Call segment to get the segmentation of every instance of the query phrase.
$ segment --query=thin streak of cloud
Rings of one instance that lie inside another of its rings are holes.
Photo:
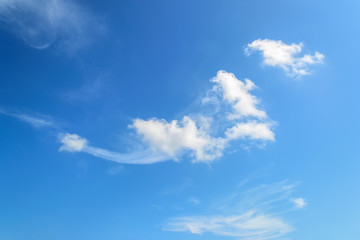
[[[58,151],[77,152],[82,152],[87,153],[95,157],[96,157],[111,161],[124,164],[150,164],[170,160],[167,156],[156,154],[150,150],[139,151],[130,153],[121,153],[115,152],[100,148],[90,146],[85,138],[83,138],[76,134],[64,133],[66,134],[59,134],[59,139],[62,144]]]
[[[13,117],[19,120],[27,123],[33,126],[34,127],[40,128],[41,127],[54,127],[55,125],[55,123],[51,117],[45,115],[37,114],[33,114],[33,115],[26,113],[17,111],[5,110],[1,108],[0,109],[0,114],[1,114]]]
[[[255,187],[242,190],[238,188],[229,196],[207,207],[206,213],[187,216],[174,217],[168,220],[163,226],[163,231],[186,232],[199,235],[205,233],[209,233],[220,236],[233,237],[234,239],[247,240],[256,240],[275,239],[282,237],[295,229],[285,219],[286,208],[289,208],[288,201],[292,199],[291,196],[295,185],[290,184],[286,181],[270,184],[263,184]]]

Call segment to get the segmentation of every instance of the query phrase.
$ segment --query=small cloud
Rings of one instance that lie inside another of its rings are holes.
[[[302,52],[303,44],[301,43],[297,44],[293,43],[289,45],[284,43],[280,40],[278,41],[266,39],[259,39],[248,44],[245,50],[245,54],[249,56],[254,49],[261,52],[263,56],[263,63],[270,66],[282,68],[287,74],[291,76],[298,77],[310,74],[309,66],[315,64],[323,63],[324,55],[318,52],[313,55],[306,54],[298,57],[296,56]]]
[[[306,200],[302,198],[293,198],[295,199],[291,199],[291,200],[294,204],[296,208],[304,208],[307,204]]]
[[[61,134],[60,137],[60,141],[63,145],[59,148],[59,151],[78,152],[81,152],[87,144],[87,140],[84,138],[83,138],[76,134],[71,134],[67,133],[65,134]]]
[[[239,123],[237,124],[233,127],[228,129],[225,133],[228,139],[236,139],[248,137],[248,138],[256,140],[264,140],[275,141],[275,135],[273,131],[271,131],[270,127],[270,123],[269,123],[268,123],[246,122],[248,123]]]

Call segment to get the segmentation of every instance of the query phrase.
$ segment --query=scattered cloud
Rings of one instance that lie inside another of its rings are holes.
[[[23,112],[11,110],[5,110],[1,108],[0,109],[0,114],[1,114],[13,117],[19,120],[27,123],[34,127],[38,128],[43,127],[53,127],[55,126],[55,122],[53,121],[51,117],[45,115],[34,113],[31,114]]]
[[[164,230],[169,231],[187,231],[194,234],[201,234],[205,232],[209,232],[221,236],[226,236],[235,237],[238,239],[256,240],[254,239],[271,239],[282,236],[288,232],[292,231],[292,227],[285,223],[282,219],[269,215],[265,215],[255,211],[250,211],[246,213],[237,215],[215,216],[196,216],[176,218],[166,225]]]
[[[28,45],[37,49],[43,49],[47,48],[55,43],[67,50],[73,51],[83,47],[89,44],[93,41],[95,36],[104,32],[104,26],[85,8],[70,0],[4,0],[0,2],[0,22],[3,27],[14,33]]]
[[[141,149],[126,153],[120,153],[97,147],[91,146],[86,138],[73,133],[59,133],[59,140],[62,144],[58,151],[67,152],[83,152],[99,158],[125,164],[149,164],[172,160],[177,161],[184,156],[190,157],[195,162],[204,162],[208,163],[222,156],[225,150],[230,147],[232,142],[240,140],[244,144],[263,146],[266,142],[275,141],[275,135],[272,128],[274,123],[259,106],[260,101],[250,92],[256,88],[254,83],[248,79],[242,81],[236,78],[234,74],[223,71],[219,71],[215,77],[210,80],[212,88],[201,96],[201,100],[198,104],[199,110],[184,116],[181,121],[176,120],[168,121],[154,117],[147,120],[137,118],[128,126],[135,131],[137,139],[142,144]],[[0,113],[15,117],[36,127],[50,127],[54,124],[50,117],[42,116],[35,116],[17,112],[11,112],[0,109]]]
[[[307,204],[306,200],[302,198],[293,198],[295,199],[291,199],[291,200],[294,204],[296,208],[304,208]]]
[[[259,39],[248,44],[245,50],[246,55],[250,55],[252,51],[256,50],[261,52],[263,56],[263,63],[270,66],[282,68],[287,74],[291,76],[298,77],[310,74],[309,66],[315,64],[323,63],[324,55],[318,52],[313,55],[306,54],[302,56],[296,56],[302,52],[303,43],[293,43],[289,45],[284,43],[280,40],[278,41],[266,39]]]
[[[263,185],[245,189],[243,185],[241,190],[238,188],[229,196],[219,201],[215,204],[211,204],[211,211],[209,212],[209,207],[206,207],[206,213],[196,214],[196,215],[176,217],[168,220],[163,226],[163,230],[167,231],[184,232],[188,232],[194,234],[210,233],[215,235],[222,236],[233,237],[234,239],[253,240],[273,239],[282,237],[295,229],[283,219],[287,210],[288,206],[287,202],[291,199],[291,194],[295,185],[288,184],[286,180],[278,183]]]

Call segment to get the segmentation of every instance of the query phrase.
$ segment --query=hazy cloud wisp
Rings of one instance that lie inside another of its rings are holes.
[[[5,29],[8,29],[19,37],[28,45],[34,48],[40,49],[44,49],[55,43],[64,49],[69,51],[73,51],[88,45],[93,40],[95,36],[104,32],[104,26],[91,14],[83,7],[70,0],[4,0],[0,2],[0,21]]]

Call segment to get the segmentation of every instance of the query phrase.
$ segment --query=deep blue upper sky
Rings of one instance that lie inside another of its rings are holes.
[[[154,239],[158,240],[277,239],[309,240],[313,239],[356,240],[360,239],[360,193],[359,128],[360,76],[358,69],[360,49],[360,3],[351,0],[341,1],[158,1],[0,0],[0,239],[9,240],[117,239],[137,240]]]

